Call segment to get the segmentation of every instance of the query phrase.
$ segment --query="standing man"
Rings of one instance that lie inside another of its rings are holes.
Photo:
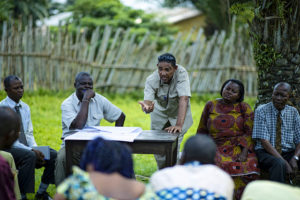
[[[190,106],[190,98],[191,96],[190,85],[187,71],[181,66],[176,64],[176,59],[172,54],[166,53],[158,57],[158,62],[157,67],[159,68],[155,71],[147,78],[144,91],[144,101],[140,101],[142,109],[145,113],[151,113],[151,130],[165,130],[171,133],[179,132],[177,152],[179,156],[180,145],[184,135],[193,123]],[[165,155],[155,155],[155,156],[159,170],[165,167]]]
[[[261,105],[257,108],[255,112],[253,133],[252,137],[257,141],[255,148],[259,163],[261,168],[269,171],[271,181],[276,181],[284,183],[285,181],[286,174],[293,175],[298,169],[300,162],[299,163],[300,149],[300,117],[298,111],[293,107],[286,105],[291,91],[291,86],[285,82],[280,82],[275,85],[272,96],[272,102]]]
[[[18,116],[11,108],[3,106],[0,106],[0,150],[2,150],[10,148],[13,143],[17,140],[19,136],[20,126],[20,120]],[[6,160],[0,155],[0,199],[4,199],[15,200],[16,198],[16,194],[14,190],[14,175],[13,175],[10,167]],[[12,160],[9,162],[13,162],[13,158]]]
[[[11,153],[15,161],[16,166],[19,171],[18,178],[22,199],[26,199],[26,193],[34,193],[35,175],[35,168],[45,167],[42,177],[40,186],[35,196],[36,199],[49,199],[50,197],[46,191],[49,185],[50,184],[54,184],[54,170],[57,153],[54,149],[50,149],[50,160],[44,160],[44,156],[42,152],[34,149],[33,147],[37,146],[33,134],[33,128],[31,119],[31,115],[29,106],[21,100],[24,92],[23,87],[23,83],[21,79],[16,76],[12,75],[4,78],[4,87],[7,94],[6,98],[0,102],[0,105],[9,107],[13,109],[19,116],[21,120],[21,124],[20,135],[18,139],[12,146],[12,147],[6,150]]]
[[[103,118],[110,122],[115,122],[115,126],[123,126],[125,120],[125,116],[123,112],[104,97],[99,94],[95,93],[93,89],[93,81],[89,73],[85,72],[81,72],[76,75],[74,86],[76,91],[63,102],[61,106],[62,114],[62,128],[63,132],[62,139],[71,134],[68,134],[69,131],[75,129],[81,129],[87,126],[98,126]],[[64,140],[58,154],[55,171],[55,181],[56,185],[60,184],[66,177],[66,156]],[[80,157],[80,152],[73,152],[73,158],[75,163],[79,163]]]

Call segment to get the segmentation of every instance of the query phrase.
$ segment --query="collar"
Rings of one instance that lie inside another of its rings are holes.
[[[17,103],[9,97],[7,96],[6,100],[8,105],[8,106],[13,108],[17,105],[20,105],[22,108],[22,102],[20,99],[19,103]]]
[[[271,103],[271,107],[272,111],[275,115],[276,117],[278,113],[279,112],[274,105],[272,101]],[[283,116],[287,109],[287,105],[285,105],[285,107],[281,110],[280,115],[281,116]]]
[[[186,166],[199,166],[202,164],[198,161],[192,161],[187,163],[183,164]]]

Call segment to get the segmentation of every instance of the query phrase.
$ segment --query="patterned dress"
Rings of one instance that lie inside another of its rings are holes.
[[[88,173],[82,170],[79,167],[75,166],[73,168],[73,174],[60,184],[57,189],[57,193],[63,195],[65,199],[70,200],[78,200],[76,199],[85,200],[114,200],[111,198],[105,197],[99,193],[91,181]]]
[[[254,150],[254,144],[251,137],[252,133],[253,121],[254,114],[250,106],[246,103],[225,104],[222,99],[216,99],[218,100],[209,101],[204,108],[197,131],[198,134],[208,134],[213,138],[217,145],[217,149],[216,164],[227,172],[233,177],[235,184],[235,198],[240,199],[242,193],[247,183],[258,178],[259,176],[258,162]],[[244,162],[236,162],[237,159],[241,152],[243,147],[248,148],[247,160]]]

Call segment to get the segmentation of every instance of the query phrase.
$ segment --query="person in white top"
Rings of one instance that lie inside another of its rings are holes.
[[[154,199],[209,199],[216,200],[223,199],[230,200],[233,198],[234,184],[232,178],[224,171],[215,165],[214,166],[214,161],[216,153],[216,146],[213,140],[208,135],[197,135],[189,138],[185,144],[182,156],[180,161],[180,165],[163,169],[154,173],[150,180],[150,189],[148,189],[156,198]],[[151,195],[147,196],[151,198]]]
[[[63,132],[62,139],[73,133],[71,130],[84,128],[86,126],[98,126],[103,118],[110,122],[115,122],[115,126],[123,126],[125,119],[125,115],[121,110],[100,94],[95,93],[93,89],[93,82],[92,78],[89,73],[85,72],[79,72],[75,78],[74,86],[76,91],[72,94],[63,102],[61,106],[62,114],[62,128]],[[55,184],[58,186],[66,177],[66,161],[64,140],[58,153],[55,170]],[[75,163],[79,163],[81,152],[73,152],[73,159]]]
[[[40,186],[35,197],[37,199],[47,199],[50,197],[46,191],[49,185],[50,184],[54,184],[54,170],[57,153],[54,149],[50,149],[50,159],[45,161],[43,153],[32,148],[38,145],[37,144],[34,138],[30,110],[29,106],[21,100],[24,92],[22,80],[18,77],[13,75],[9,75],[4,80],[4,87],[7,94],[6,98],[0,102],[0,106],[7,106],[13,109],[19,116],[21,120],[21,126],[19,139],[13,144],[11,148],[5,150],[11,153],[15,161],[18,171],[19,169],[18,178],[22,199],[26,199],[26,193],[34,193],[35,174],[35,168],[45,167],[42,177]]]

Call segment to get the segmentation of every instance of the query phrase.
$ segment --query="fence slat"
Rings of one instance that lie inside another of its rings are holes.
[[[199,28],[195,42],[191,40],[192,30],[184,40],[182,33],[178,33],[172,43],[159,49],[158,41],[160,37],[159,32],[154,40],[148,31],[138,43],[137,38],[130,30],[114,29],[108,26],[95,28],[89,40],[87,30],[78,26],[75,32],[69,31],[67,27],[58,27],[58,32],[50,32],[49,27],[39,27],[33,28],[32,21],[22,30],[21,24],[16,29],[13,22],[3,22],[0,52],[0,80],[12,72],[22,78],[26,89],[33,90],[43,88],[60,90],[73,88],[74,76],[81,71],[86,71],[91,73],[94,79],[95,88],[103,90],[122,93],[128,91],[143,88],[146,79],[156,68],[157,58],[161,53],[169,52],[174,54],[178,63],[185,67],[189,73],[192,92],[217,92],[224,81],[229,78],[238,78],[245,83],[246,91],[249,95],[255,95],[257,87],[256,79],[257,75],[253,58],[252,45],[248,38],[243,35],[248,27],[244,26],[235,31],[232,26],[231,35],[226,35],[224,31],[216,32],[209,40],[204,36],[203,29]]]

